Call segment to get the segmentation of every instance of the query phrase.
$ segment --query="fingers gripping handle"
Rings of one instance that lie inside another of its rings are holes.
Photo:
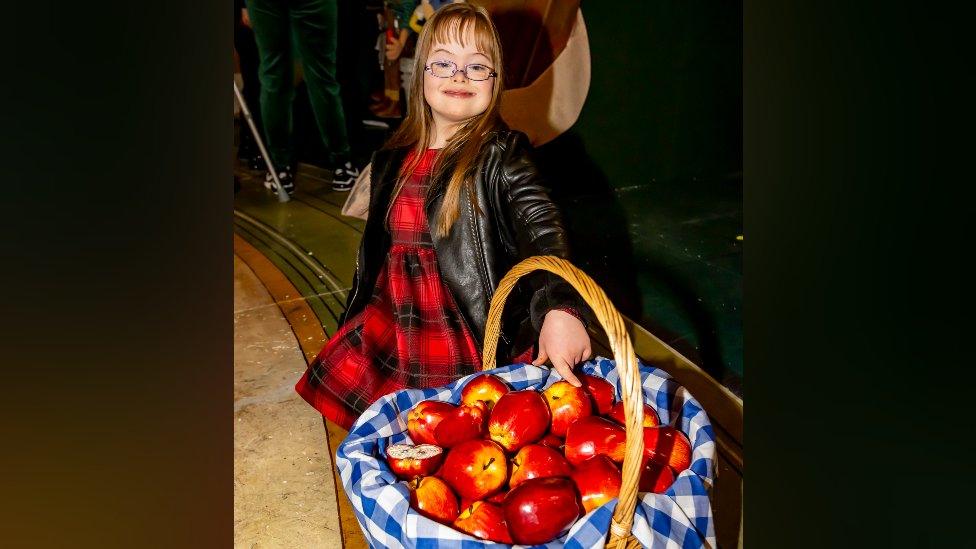
[[[643,444],[643,394],[635,352],[622,318],[605,293],[591,278],[566,260],[553,256],[533,256],[522,261],[513,267],[500,282],[491,300],[486,327],[483,349],[483,369],[495,368],[495,356],[505,301],[519,279],[523,276],[537,270],[544,270],[562,277],[580,294],[594,313],[607,335],[621,382],[627,440],[622,472],[622,483],[618,502],[613,516],[608,547],[628,547],[639,546],[639,542],[631,535],[636,504]]]

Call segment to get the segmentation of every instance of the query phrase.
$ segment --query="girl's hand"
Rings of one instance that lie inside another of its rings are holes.
[[[572,369],[575,365],[590,358],[592,353],[589,336],[582,322],[569,313],[559,310],[550,310],[545,317],[539,338],[539,357],[531,364],[539,366],[550,360],[554,368],[559,372],[561,376],[575,386],[581,386],[579,379],[573,374]]]

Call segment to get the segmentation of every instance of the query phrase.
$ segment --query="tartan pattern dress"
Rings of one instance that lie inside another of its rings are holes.
[[[393,203],[388,216],[388,226],[393,241],[386,263],[379,275],[370,301],[362,311],[349,319],[331,338],[296,385],[296,390],[305,400],[333,422],[348,429],[367,407],[386,394],[406,388],[425,388],[442,386],[480,369],[480,358],[477,346],[440,274],[424,206],[429,177],[437,151],[428,148],[414,172],[404,183]]]

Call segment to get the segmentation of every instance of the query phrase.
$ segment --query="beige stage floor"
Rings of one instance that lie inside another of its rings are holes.
[[[330,452],[321,416],[294,392],[294,385],[307,366],[294,333],[275,301],[249,267],[235,255],[234,262],[234,404],[235,408],[234,533],[235,547],[258,548],[335,548],[342,547],[339,513]]]

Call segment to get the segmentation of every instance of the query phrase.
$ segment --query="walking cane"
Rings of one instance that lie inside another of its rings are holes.
[[[279,202],[289,202],[289,196],[280,183],[277,173],[272,163],[269,155],[264,145],[251,113],[235,81],[234,86],[235,95],[243,113],[266,164],[268,169],[272,176],[277,193]]]

